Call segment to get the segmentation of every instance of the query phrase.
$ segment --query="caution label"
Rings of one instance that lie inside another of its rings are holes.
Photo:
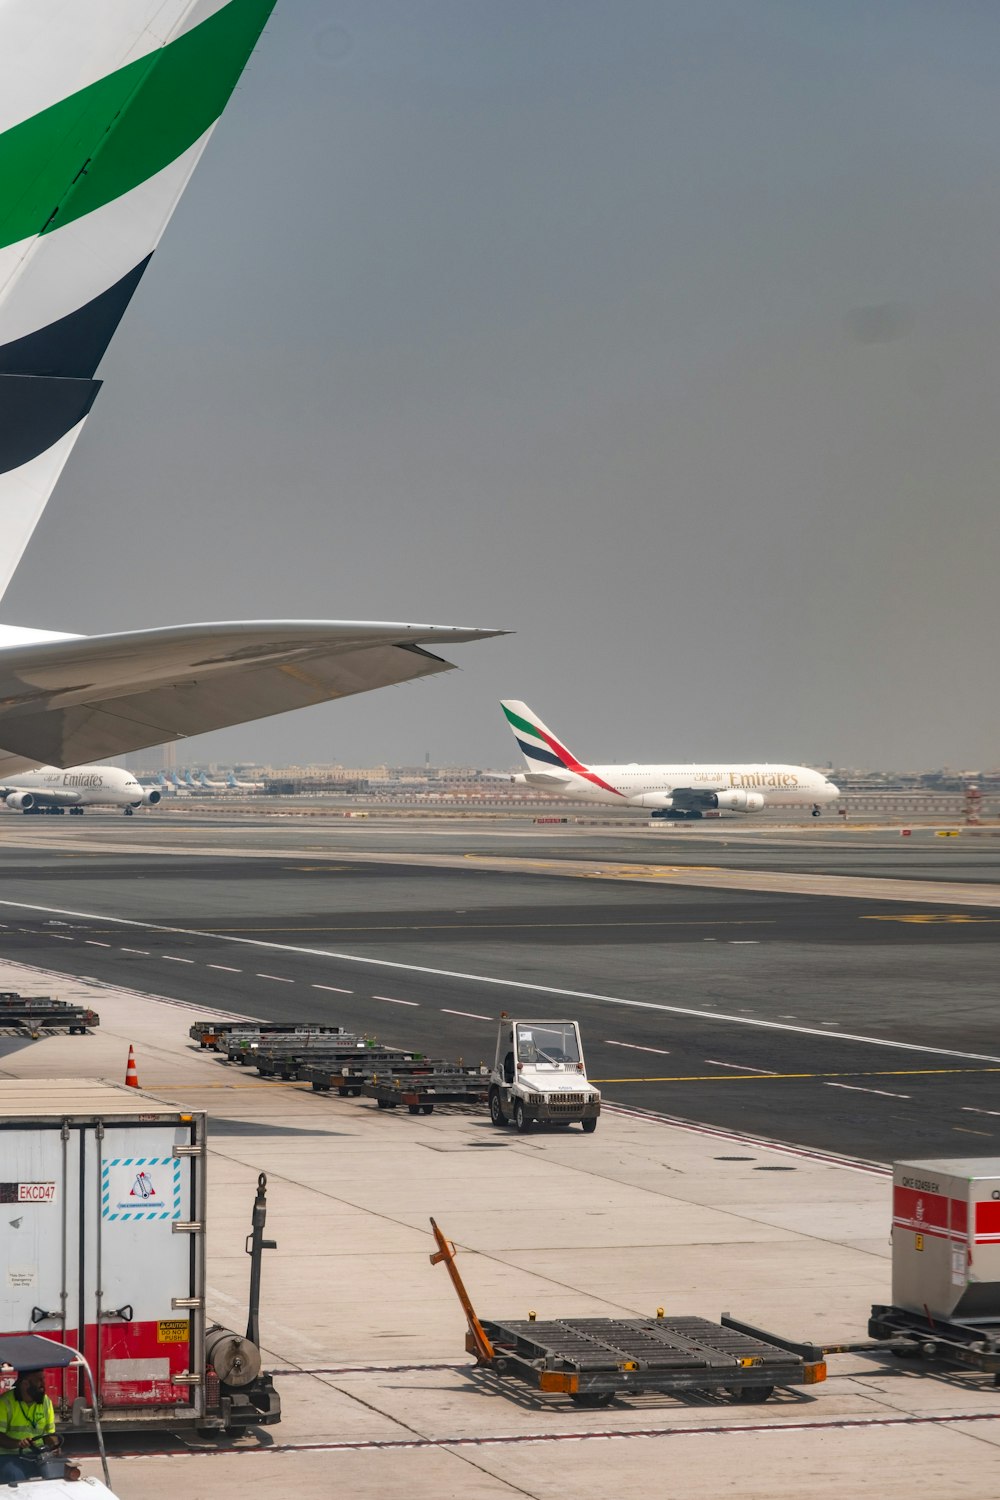
[[[189,1338],[189,1324],[187,1319],[157,1321],[157,1343],[178,1343],[187,1342]]]

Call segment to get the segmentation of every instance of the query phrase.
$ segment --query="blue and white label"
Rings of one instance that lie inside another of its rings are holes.
[[[148,1221],[179,1220],[181,1216],[181,1161],[172,1157],[124,1157],[106,1159],[102,1164],[102,1218],[111,1221]]]

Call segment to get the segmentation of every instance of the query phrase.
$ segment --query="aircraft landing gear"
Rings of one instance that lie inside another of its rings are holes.
[[[134,809],[131,807],[126,807],[124,810],[124,816],[134,816]]]
[[[811,811],[811,817],[817,818],[821,816],[821,807],[818,805],[814,805]]]
[[[71,815],[82,816],[84,812],[84,808],[75,806],[70,808]]]

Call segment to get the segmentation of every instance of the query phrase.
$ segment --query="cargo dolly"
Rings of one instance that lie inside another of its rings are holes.
[[[340,1068],[349,1066],[361,1071],[374,1072],[379,1058],[404,1061],[413,1058],[414,1054],[395,1049],[381,1048],[363,1038],[348,1035],[332,1044],[328,1037],[300,1039],[282,1038],[275,1042],[262,1043],[253,1056],[253,1064],[262,1077],[279,1077],[286,1081],[301,1078],[303,1069],[312,1064]]]
[[[514,1377],[545,1394],[566,1394],[577,1406],[607,1406],[617,1395],[721,1390],[741,1402],[765,1402],[776,1388],[818,1383],[827,1377],[820,1351],[763,1336],[724,1314],[718,1323],[696,1317],[665,1317],[659,1308],[654,1318],[589,1318],[549,1320],[479,1320],[455,1264],[455,1248],[431,1218],[437,1251],[430,1256],[431,1264],[445,1263],[467,1319],[466,1347],[480,1365],[501,1378]],[[806,1349],[817,1358],[805,1358]]]
[[[71,1034],[86,1034],[88,1030],[100,1024],[99,1014],[88,1007],[58,1000],[48,996],[23,996],[15,992],[0,992],[0,1028],[27,1031],[36,1037],[42,1029],[65,1029]]]
[[[245,1035],[251,1033],[257,1036],[282,1034],[316,1027],[311,1022],[250,1022],[243,1018],[230,1017],[225,1019],[209,1019],[194,1023],[189,1029],[189,1035],[201,1048],[225,1051],[229,1036],[236,1034]],[[338,1032],[341,1028],[328,1026],[327,1031]]]
[[[288,1029],[280,1033],[268,1032],[257,1029],[230,1032],[216,1050],[225,1051],[228,1062],[243,1065],[255,1063],[258,1051],[263,1047],[273,1047],[286,1040],[293,1046],[304,1046],[309,1039],[330,1038],[343,1035],[342,1028],[315,1025],[294,1030]]]
[[[488,1070],[480,1067],[470,1068],[437,1060],[429,1059],[408,1064],[383,1074],[375,1074],[364,1079],[362,1091],[366,1097],[375,1099],[380,1109],[390,1109],[405,1104],[411,1114],[431,1114],[436,1103],[481,1103],[486,1100],[489,1086]]]
[[[420,1055],[393,1049],[376,1047],[349,1053],[325,1053],[305,1059],[298,1071],[299,1081],[310,1083],[314,1092],[335,1092],[348,1097],[356,1097],[362,1094],[365,1079],[379,1072],[414,1061]]]

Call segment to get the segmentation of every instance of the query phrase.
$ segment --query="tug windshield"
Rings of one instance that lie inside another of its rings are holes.
[[[581,1060],[576,1028],[572,1022],[536,1023],[517,1027],[517,1059],[520,1064],[529,1067],[556,1069],[576,1066]]]

